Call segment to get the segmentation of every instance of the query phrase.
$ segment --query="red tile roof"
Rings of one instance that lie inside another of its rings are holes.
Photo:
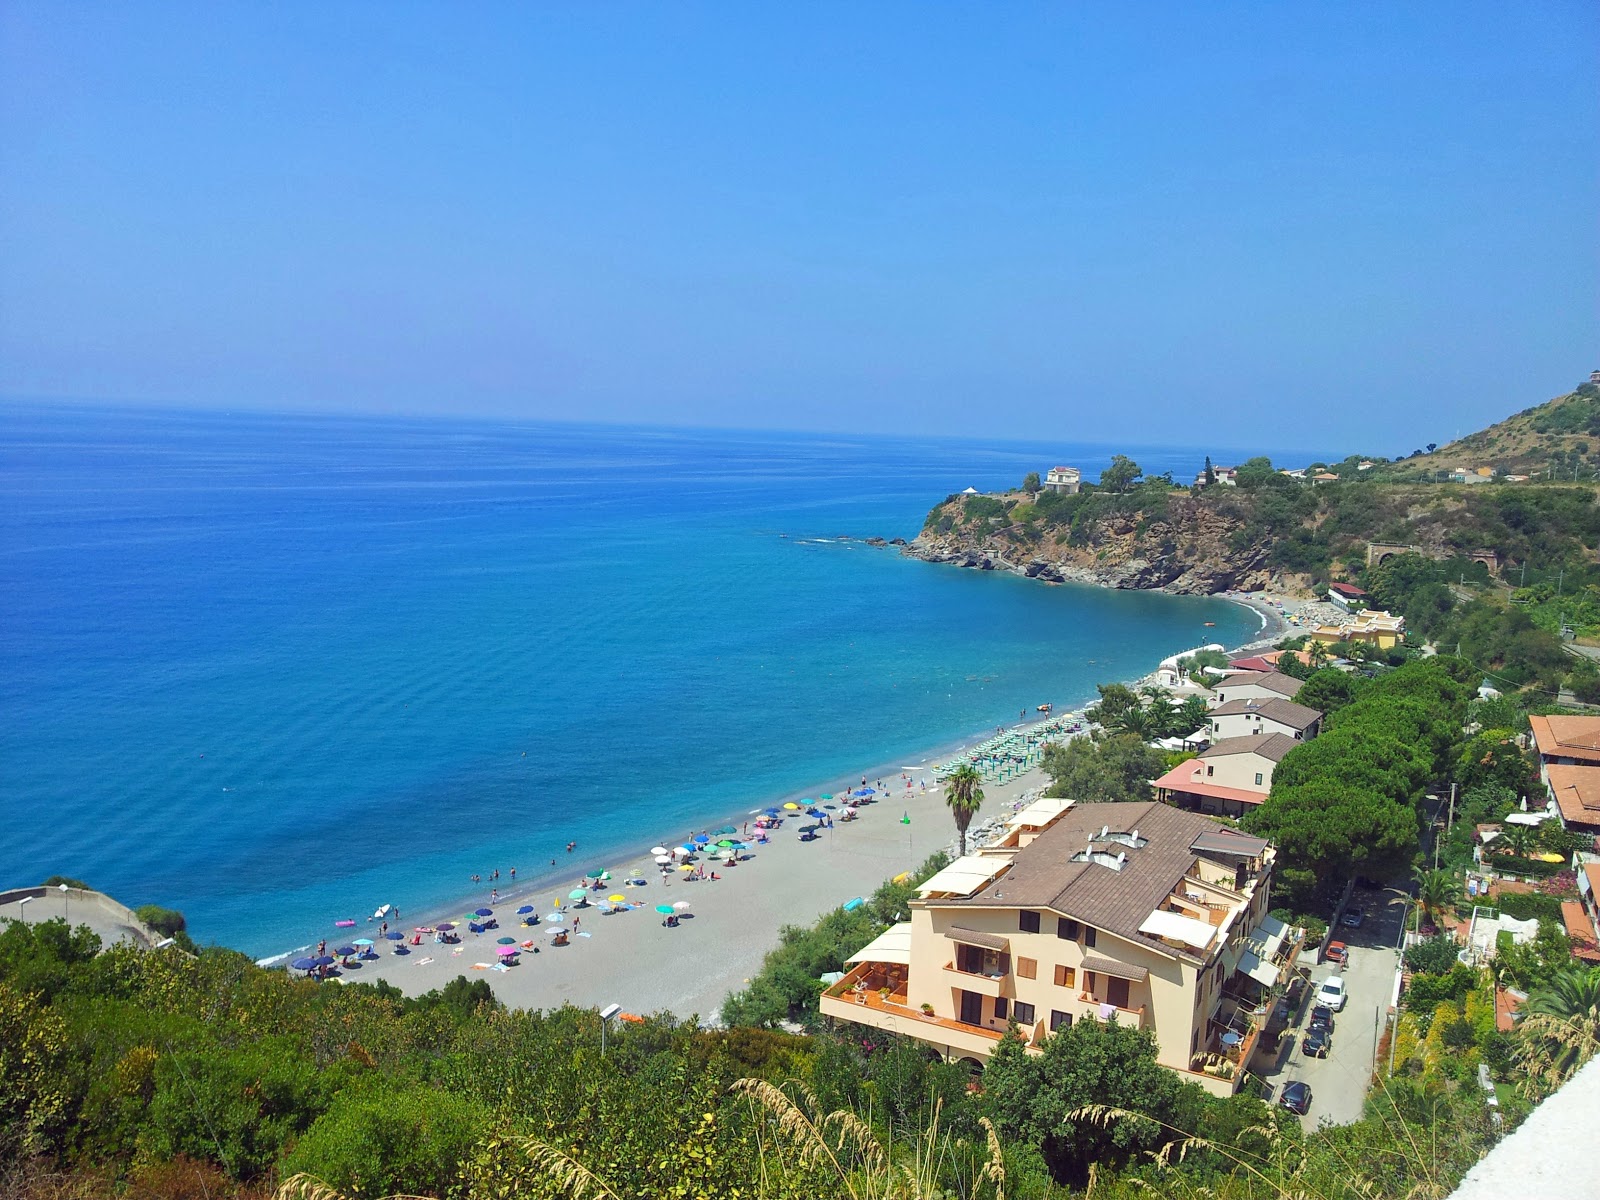
[[[1329,589],[1348,597],[1357,597],[1369,595],[1366,591],[1358,586],[1341,582],[1334,582],[1329,585]]]
[[[1600,949],[1597,950],[1594,927],[1580,903],[1575,900],[1564,900],[1561,904],[1562,917],[1568,936],[1573,942],[1572,953],[1577,957],[1591,963],[1600,962]]]
[[[1545,758],[1572,758],[1581,762],[1600,764],[1600,717],[1564,716],[1529,716],[1530,725],[1541,756]]]
[[[1600,767],[1551,764],[1545,768],[1550,790],[1560,810],[1564,822],[1569,826],[1600,826]]]
[[[1264,790],[1256,791],[1219,785],[1206,782],[1204,771],[1204,760],[1196,759],[1182,762],[1152,783],[1155,788],[1163,789],[1249,805],[1258,805],[1266,799],[1268,793]]]

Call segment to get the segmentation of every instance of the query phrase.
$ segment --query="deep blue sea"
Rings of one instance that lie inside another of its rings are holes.
[[[576,840],[584,862],[642,850],[658,837],[985,731],[1042,701],[1083,702],[1097,681],[1139,676],[1165,655],[1212,638],[1232,645],[1254,635],[1259,619],[1231,603],[1065,586],[930,565],[838,537],[915,536],[929,507],[954,490],[1003,486],[1060,461],[1098,471],[1108,448],[413,420],[226,415],[10,405],[0,411],[0,888],[70,874],[133,904],[156,902],[184,910],[196,936],[265,956],[327,935],[331,920],[393,902],[416,913],[466,895],[469,875],[518,865],[525,880]],[[1193,452],[1135,451],[1146,470],[1193,474]]]

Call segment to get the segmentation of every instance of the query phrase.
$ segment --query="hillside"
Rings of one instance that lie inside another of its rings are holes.
[[[1560,480],[1592,480],[1600,470],[1600,378],[1593,378],[1573,391],[1517,413],[1493,425],[1452,442],[1429,453],[1388,464],[1378,470],[1391,479],[1433,479],[1461,468],[1491,467],[1499,475],[1516,474]]]
[[[1214,487],[1198,494],[1161,480],[1132,483],[1120,493],[1087,489],[1078,495],[1018,492],[950,496],[934,508],[905,553],[927,560],[980,569],[1009,571],[1044,580],[1080,580],[1119,588],[1162,589],[1185,594],[1212,594],[1230,589],[1296,591],[1331,578],[1352,577],[1364,566],[1369,542],[1389,542],[1418,547],[1430,558],[1449,559],[1484,549],[1495,551],[1502,566],[1530,562],[1535,569],[1591,562],[1600,541],[1600,512],[1593,487],[1468,487],[1388,482],[1370,478],[1314,486],[1267,471],[1252,486]]]

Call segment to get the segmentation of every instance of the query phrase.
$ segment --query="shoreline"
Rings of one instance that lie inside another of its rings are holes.
[[[458,903],[404,911],[396,925],[408,934],[418,925],[429,927],[481,905],[494,907],[500,928],[480,936],[463,933],[460,946],[434,945],[429,938],[400,956],[380,941],[383,952],[343,979],[353,982],[383,977],[411,995],[441,986],[457,975],[481,970],[508,1006],[530,1008],[621,1002],[633,1011],[668,1011],[712,1021],[727,993],[746,983],[759,967],[782,925],[810,922],[856,897],[866,898],[883,882],[957,840],[933,770],[995,735],[987,728],[849,775],[889,785],[856,821],[819,833],[819,844],[801,846],[790,822],[733,869],[718,868],[720,880],[691,883],[673,874],[665,881],[644,846],[677,846],[681,834],[629,837],[636,850],[590,854],[581,846],[554,868],[542,867],[501,889],[489,880],[462,889]],[[566,948],[546,945],[547,918],[590,869],[608,869],[613,879],[599,896],[624,895],[635,907],[606,916],[591,907],[578,911],[591,919]],[[661,929],[653,905],[670,900],[706,917],[735,916],[733,929],[717,922],[715,970],[698,961],[690,979],[677,977],[679,946],[705,951],[704,928],[691,919],[674,929]],[[1048,780],[1036,765],[1002,784],[984,784],[985,802],[973,829],[1006,816],[1029,794],[1042,790]],[[705,830],[742,826],[764,808],[843,791],[843,783],[817,785],[695,823]],[[1229,651],[1237,653],[1277,639],[1289,624],[1268,598],[1224,594],[1217,597],[1251,609],[1262,620],[1254,638]],[[502,972],[495,965],[495,938],[512,935],[531,944],[518,966]],[[1022,731],[1080,716],[1092,695],[1041,719],[1003,723],[998,729]],[[514,909],[534,902],[541,925],[522,927]],[[257,960],[264,966],[283,966],[308,946]],[[346,936],[367,936],[380,928],[376,917],[360,921]],[[624,886],[632,871],[642,872],[643,886]]]

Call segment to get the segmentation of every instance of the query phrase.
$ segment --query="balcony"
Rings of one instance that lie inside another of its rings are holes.
[[[947,962],[943,969],[947,981],[954,987],[990,997],[1012,997],[1015,993],[1013,978],[1009,973],[992,975],[963,970],[953,962]]]
[[[960,1053],[986,1059],[1002,1036],[1000,1031],[963,1023],[952,1018],[924,1012],[908,1004],[903,982],[896,991],[886,981],[881,970],[873,970],[873,964],[862,964],[821,995],[820,1010],[824,1015],[901,1034]],[[891,987],[886,995],[881,989]]]
[[[1080,993],[1079,999],[1083,1007],[1081,1018],[1108,1021],[1115,1019],[1121,1026],[1139,1029],[1145,1028],[1147,1011],[1145,1006],[1141,1006],[1136,1009],[1122,1008],[1095,999],[1087,993]]]

